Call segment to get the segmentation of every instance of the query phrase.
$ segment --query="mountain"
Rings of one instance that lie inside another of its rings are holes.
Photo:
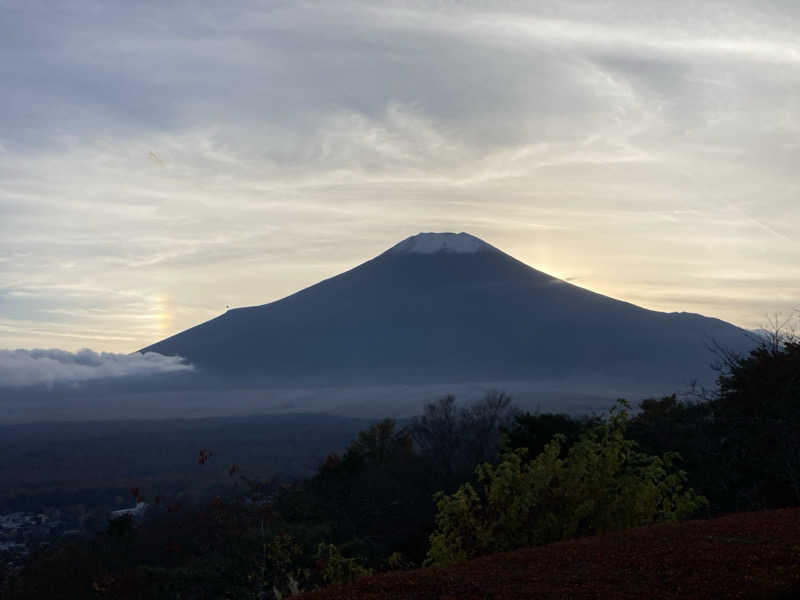
[[[577,381],[600,377],[628,381],[680,384],[696,379],[709,382],[714,375],[709,366],[714,357],[707,347],[713,341],[735,351],[747,350],[753,343],[745,331],[723,321],[694,314],[656,312],[591,292],[532,268],[468,233],[421,233],[404,240],[378,256],[346,272],[274,302],[258,306],[233,309],[216,318],[142,349],[186,358],[203,371],[225,375],[256,375],[274,382],[384,382],[402,379],[469,380],[549,379]]]

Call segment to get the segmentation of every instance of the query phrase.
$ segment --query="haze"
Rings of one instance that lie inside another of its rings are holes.
[[[11,0],[0,5],[0,345],[129,352],[235,307],[264,303],[352,267],[417,231],[468,231],[539,269],[593,290],[650,308],[702,312],[748,328],[762,325],[770,313],[792,311],[800,294],[800,186],[795,169],[800,162],[800,6],[795,2],[548,2],[526,3],[326,2],[239,2],[222,8],[219,2],[72,2],[67,5]]]

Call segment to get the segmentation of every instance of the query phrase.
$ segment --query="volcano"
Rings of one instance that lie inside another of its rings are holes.
[[[597,377],[675,385],[692,380],[710,381],[713,376],[710,366],[715,358],[708,347],[714,343],[733,351],[745,351],[754,344],[747,332],[723,321],[695,314],[656,312],[589,291],[532,268],[478,238],[466,233],[420,233],[404,240],[378,256],[350,270],[277,301],[258,306],[233,309],[215,318],[141,350],[182,356],[204,371],[224,376],[257,376],[273,382],[395,382],[406,378],[442,381],[459,380],[586,380]]]

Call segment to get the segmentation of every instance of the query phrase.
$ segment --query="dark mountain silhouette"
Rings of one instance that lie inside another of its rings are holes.
[[[585,381],[592,377],[680,384],[695,378],[707,382],[713,374],[709,366],[714,358],[708,347],[712,341],[734,350],[746,350],[754,344],[744,331],[723,321],[695,314],[655,312],[589,291],[536,270],[467,233],[423,234],[410,237],[382,254],[353,269],[279,300],[265,305],[228,310],[225,314],[141,350],[185,357],[203,371],[221,374],[262,376],[272,381],[387,381],[402,377],[481,380],[554,378]]]

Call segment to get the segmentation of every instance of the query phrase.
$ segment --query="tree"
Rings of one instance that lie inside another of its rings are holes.
[[[414,419],[410,427],[411,434],[422,455],[432,466],[442,489],[449,491],[471,477],[477,465],[496,459],[503,428],[509,426],[515,412],[510,397],[502,392],[490,391],[482,400],[466,407],[459,407],[454,396],[449,395],[426,405],[422,415]]]
[[[412,435],[421,452],[431,462],[445,486],[449,485],[455,478],[457,458],[462,441],[461,436],[460,412],[456,404],[455,396],[447,395],[436,402],[427,404],[422,415],[414,419],[411,426]]]
[[[745,356],[723,351],[718,352],[722,362],[716,390],[706,394],[697,402],[680,400],[673,396],[642,401],[640,412],[631,421],[627,431],[647,452],[656,453],[676,450],[683,458],[692,486],[702,491],[710,499],[710,513],[717,514],[735,511],[792,506],[800,503],[800,342],[775,330],[763,342]]]
[[[788,341],[780,344],[764,344],[742,357],[736,357],[729,363],[727,372],[719,377],[719,393],[710,404],[714,419],[725,432],[722,449],[740,476],[739,496],[751,507],[777,507],[800,503],[800,341]]]
[[[525,413],[516,416],[512,426],[506,430],[506,444],[509,449],[527,448],[530,456],[536,456],[542,452],[547,444],[558,434],[564,435],[565,442],[564,447],[570,447],[582,434],[602,423],[600,417],[573,417],[567,414],[535,413]]]
[[[627,417],[623,409],[614,410],[607,422],[582,435],[561,459],[564,435],[557,435],[537,457],[529,459],[525,448],[506,452],[497,466],[483,464],[476,469],[477,484],[465,483],[453,495],[437,494],[436,528],[430,539],[429,564],[445,564],[465,560],[479,555],[546,543],[581,535],[589,535],[657,522],[686,518],[702,506],[706,500],[691,489],[685,489],[686,475],[675,467],[677,456],[670,454],[659,457],[639,452],[635,443],[623,437]]]
[[[397,458],[404,458],[410,456],[413,452],[413,444],[410,432],[404,429],[398,430],[396,422],[392,419],[385,419],[367,429],[359,432],[357,439],[348,446],[343,460],[355,460],[368,461],[381,465]]]
[[[415,453],[410,432],[389,418],[362,431],[341,456],[333,454],[320,466],[315,476],[306,482],[286,489],[278,498],[276,510],[290,522],[327,531],[326,542],[332,542],[347,552],[363,556],[371,566],[378,566],[391,552],[398,551],[421,560],[424,556],[427,538],[433,519],[432,495],[436,488],[435,478],[430,474],[423,459]]]

